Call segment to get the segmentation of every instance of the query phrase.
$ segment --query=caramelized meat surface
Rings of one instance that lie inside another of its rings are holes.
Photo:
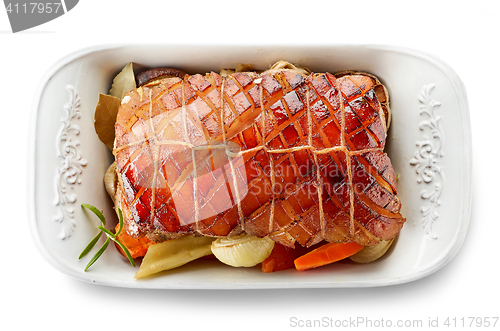
[[[114,150],[119,181],[116,199],[125,216],[127,231],[138,236],[146,234],[167,237],[193,233],[209,236],[225,236],[244,232],[261,237],[268,235],[277,242],[293,247],[296,241],[303,246],[310,246],[323,240],[334,242],[354,241],[364,245],[370,245],[393,238],[398,234],[405,220],[399,212],[401,205],[398,199],[395,174],[388,156],[383,152],[386,136],[388,111],[384,94],[380,92],[380,83],[372,76],[351,74],[337,76],[327,73],[316,73],[306,76],[283,68],[262,73],[243,72],[224,77],[214,73],[165,79],[151,86],[146,85],[126,94],[120,107],[115,127],[116,137]]]

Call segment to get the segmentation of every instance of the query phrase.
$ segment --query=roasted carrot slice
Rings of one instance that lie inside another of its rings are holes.
[[[294,260],[294,264],[296,269],[300,271],[311,269],[338,261],[348,257],[356,253],[361,250],[365,246],[352,242],[345,243],[329,243],[325,244],[314,250],[301,256]]]
[[[294,267],[293,261],[300,255],[293,248],[287,247],[281,244],[276,243],[271,253],[262,263],[262,271],[268,273],[276,271],[284,270],[289,269]]]
[[[295,248],[291,248],[278,243],[276,243],[269,257],[265,259],[262,263],[262,271],[267,273],[289,269],[294,267],[294,260],[299,257],[323,245],[323,243],[316,244],[312,246],[307,248],[302,246],[298,244],[295,245]]]
[[[143,257],[146,253],[149,247],[156,242],[150,240],[146,237],[135,238],[129,235],[126,231],[122,230],[120,234],[117,237],[120,242],[128,249],[133,259],[134,258]],[[115,244],[116,247],[120,253],[126,256],[122,248]],[[118,231],[119,225],[117,225],[114,231]]]

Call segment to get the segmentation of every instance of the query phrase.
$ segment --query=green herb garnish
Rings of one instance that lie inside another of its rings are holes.
[[[91,205],[87,204],[82,204],[81,206],[91,211],[101,220],[102,226],[97,227],[100,231],[90,242],[84,249],[80,255],[79,259],[83,258],[87,253],[89,253],[98,241],[103,233],[105,233],[107,237],[106,241],[89,262],[83,271],[87,271],[94,263],[103,253],[109,245],[110,239],[116,243],[122,248],[126,255],[132,266],[135,267],[135,263],[130,253],[126,247],[121,243],[117,237],[121,232],[123,228],[123,216],[122,212],[120,208],[118,208],[119,224],[119,228],[116,234],[105,228],[106,222],[104,215],[95,207]]]

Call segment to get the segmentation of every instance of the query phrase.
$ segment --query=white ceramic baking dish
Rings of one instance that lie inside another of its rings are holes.
[[[463,242],[470,216],[471,198],[471,139],[468,106],[464,86],[452,69],[437,58],[416,51],[387,46],[355,45],[293,46],[234,46],[112,45],[84,49],[59,60],[43,79],[35,99],[31,125],[29,181],[30,224],[34,238],[43,256],[60,271],[81,280],[105,285],[144,288],[201,288],[205,289],[339,287],[356,287],[379,286],[409,282],[431,274],[449,262]],[[158,277],[137,281],[133,277],[136,270],[111,246],[88,272],[83,271],[89,258],[78,260],[79,253],[96,233],[97,220],[81,209],[80,203],[90,203],[103,210],[108,219],[114,219],[111,201],[105,192],[102,177],[113,156],[95,135],[93,124],[93,116],[99,93],[107,93],[114,75],[129,61],[146,67],[165,66],[177,67],[189,73],[201,73],[234,67],[238,63],[251,63],[258,68],[265,68],[281,59],[304,66],[316,72],[348,70],[365,71],[378,76],[388,89],[391,97],[392,121],[386,149],[398,174],[399,196],[403,204],[402,212],[407,221],[396,242],[386,256],[376,262],[365,265],[343,262],[305,272],[289,270],[268,274],[262,273],[259,268],[232,268],[213,261],[196,261],[178,269],[162,273]]]

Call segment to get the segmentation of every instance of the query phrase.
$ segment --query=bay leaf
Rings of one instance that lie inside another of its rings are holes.
[[[122,99],[126,92],[136,88],[136,84],[135,75],[133,69],[133,62],[127,64],[117,76],[113,80],[112,86],[109,92],[109,96],[110,95],[117,98]]]
[[[115,131],[114,127],[116,120],[118,109],[121,103],[121,99],[110,95],[99,94],[99,98],[98,103],[95,110],[94,119],[94,124],[95,130],[100,140],[111,150],[113,150],[114,141],[115,137]]]

